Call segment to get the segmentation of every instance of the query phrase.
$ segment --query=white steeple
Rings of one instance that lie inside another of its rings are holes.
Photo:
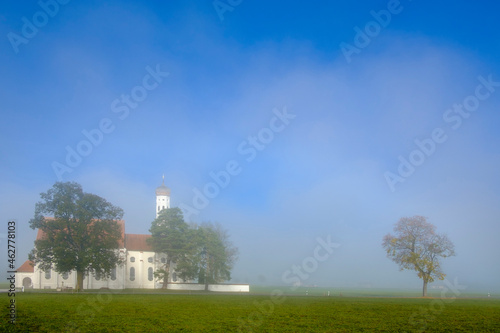
[[[158,217],[159,213],[161,210],[170,208],[170,189],[166,186],[164,184],[164,174],[162,177],[162,185],[156,188],[156,218]]]

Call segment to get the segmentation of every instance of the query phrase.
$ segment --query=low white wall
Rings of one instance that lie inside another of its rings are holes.
[[[205,286],[203,284],[185,283],[175,283],[169,282],[167,286],[167,289],[176,290],[204,290]]]
[[[249,292],[249,284],[209,284],[208,289],[209,291],[220,292]],[[197,291],[206,289],[204,284],[186,283],[169,283],[166,289],[177,290],[192,290]]]
[[[208,286],[210,291],[221,292],[249,292],[249,285],[247,284],[213,284]]]

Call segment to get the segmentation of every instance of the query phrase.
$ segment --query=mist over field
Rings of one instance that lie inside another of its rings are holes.
[[[341,288],[422,288],[415,271],[401,271],[386,255],[381,240],[401,217],[423,215],[454,243],[456,256],[442,260],[448,283],[464,286],[465,290],[500,293],[500,268],[497,257],[500,250],[500,57],[498,3],[475,5],[458,1],[371,1],[332,3],[225,1],[176,1],[145,3],[132,1],[44,2],[3,3],[0,18],[0,92],[1,102],[0,141],[0,246],[6,249],[7,221],[16,220],[16,267],[26,261],[37,233],[28,224],[41,195],[57,181],[72,181],[123,209],[127,233],[147,234],[155,215],[155,188],[164,181],[171,190],[171,206],[183,208],[188,223],[217,222],[227,229],[240,256],[232,272],[232,282],[289,287],[297,285]],[[7,255],[1,257],[0,271],[7,272]],[[441,280],[429,285],[443,285]]]

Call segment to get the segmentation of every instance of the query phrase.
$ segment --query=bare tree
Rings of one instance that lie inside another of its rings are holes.
[[[387,256],[399,265],[400,270],[408,269],[417,271],[419,277],[423,279],[423,297],[427,297],[427,284],[437,278],[441,280],[446,276],[441,269],[440,258],[444,258],[455,255],[454,246],[446,235],[436,234],[435,230],[435,226],[427,222],[425,217],[418,216],[412,217],[403,217],[397,222],[394,228],[395,236],[388,234],[384,237],[382,245],[387,252]]]

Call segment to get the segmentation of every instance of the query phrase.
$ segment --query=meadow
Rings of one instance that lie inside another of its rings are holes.
[[[154,293],[100,291],[80,293],[49,293],[35,292],[15,293],[17,321],[13,324],[8,322],[8,296],[3,294],[2,318],[0,331],[5,332],[500,332],[500,299],[494,298],[489,299],[463,298],[449,299],[431,298],[375,297],[357,297],[310,295],[289,295],[281,293],[228,295],[208,293],[190,294],[168,293],[152,294]]]

